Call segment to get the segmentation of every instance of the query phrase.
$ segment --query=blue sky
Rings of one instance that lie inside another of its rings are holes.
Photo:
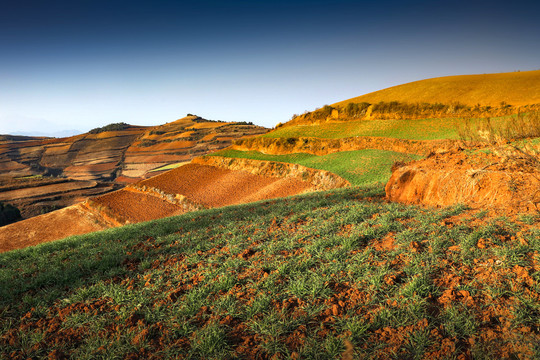
[[[269,127],[288,120],[293,114],[401,83],[438,76],[540,69],[540,26],[537,19],[540,7],[536,2],[516,1],[374,1],[324,0],[230,1],[187,1],[17,0],[0,6],[0,133],[49,133],[73,129],[81,132],[113,122],[125,122],[141,125],[156,125],[171,121],[192,113],[211,119],[231,121],[249,121]]]

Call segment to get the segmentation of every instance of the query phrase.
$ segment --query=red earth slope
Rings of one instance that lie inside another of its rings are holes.
[[[433,155],[425,159],[410,163],[394,170],[391,177],[386,186],[386,192],[388,200],[409,203],[413,203],[434,206],[446,206],[458,204],[465,204],[474,208],[493,209],[503,210],[508,213],[527,212],[535,212],[540,211],[540,170],[537,163],[533,164],[517,155],[499,156],[488,153],[482,153],[472,154],[465,151],[453,151],[446,153]]]
[[[197,156],[229,146],[233,139],[264,133],[266,129],[258,126],[241,123],[229,123],[205,120],[197,116],[188,116],[177,121],[154,127],[145,127],[123,124],[119,130],[109,131],[107,127],[76,136],[65,138],[40,138],[13,136],[0,136],[0,170],[3,176],[17,177],[36,175],[56,175],[78,180],[88,180],[111,181],[120,177],[126,181],[135,181],[146,176],[152,170],[176,162],[188,161]]]
[[[91,232],[110,227],[150,220],[179,214],[203,208],[224,206],[293,195],[319,188],[321,184],[313,184],[310,179],[318,181],[329,176],[325,171],[320,177],[313,173],[308,180],[293,176],[289,172],[260,175],[241,170],[193,163],[188,164],[114,192],[92,198],[84,203],[72,206],[64,209],[9,225],[0,228],[0,251],[6,251],[56,240],[67,236]],[[347,182],[333,179],[333,183],[342,185]],[[319,170],[308,169],[315,173]],[[266,168],[276,167],[270,165]]]

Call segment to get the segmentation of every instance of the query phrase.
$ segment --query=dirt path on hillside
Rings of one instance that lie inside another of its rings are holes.
[[[0,252],[4,252],[27,247],[64,238],[68,236],[88,233],[106,229],[110,226],[94,215],[82,209],[81,205],[75,205],[46,214],[38,216],[12,224],[0,227]]]
[[[284,197],[300,193],[311,188],[310,184],[295,178],[277,178],[254,175],[248,172],[227,170],[205,165],[188,164],[139,183],[141,185],[160,189],[166,193],[183,195],[193,202],[209,207],[217,207],[279,197]]]

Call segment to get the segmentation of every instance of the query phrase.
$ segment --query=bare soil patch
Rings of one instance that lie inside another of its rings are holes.
[[[99,218],[86,211],[84,211],[80,205],[74,205],[69,207],[12,224],[0,228],[0,252],[3,252],[35,245],[60,239],[68,236],[88,233],[98,231],[110,227]]]
[[[294,178],[274,178],[261,176],[242,171],[235,171],[204,165],[188,164],[141,182],[140,185],[156,188],[170,194],[182,194],[195,203],[210,207],[216,207],[272,198],[289,196],[300,193],[310,188],[310,184]]]
[[[199,205],[206,207],[217,207],[293,195],[312,189],[312,185],[297,178],[280,178],[255,175],[247,172],[230,170],[204,165],[188,164],[138,183],[135,188],[128,188],[92,198],[87,205],[67,208],[71,210],[51,212],[49,217],[38,217],[21,221],[9,227],[0,228],[0,241],[9,244],[10,237],[17,238],[16,245],[5,245],[3,251],[24,247],[73,235],[96,231],[121,224],[147,221],[179,214],[195,209]]]
[[[154,196],[148,195],[141,192],[133,191],[126,189],[118,191],[94,198],[92,201],[97,204],[104,206],[111,210],[119,219],[132,223],[152,220],[183,213],[183,209],[176,205]]]
[[[387,198],[392,201],[421,204],[433,206],[447,206],[461,203],[477,208],[493,208],[504,209],[510,212],[528,212],[540,210],[540,170],[517,161],[513,161],[488,153],[474,153],[462,151],[454,151],[447,153],[433,155],[424,160],[417,161],[395,169],[386,187]]]

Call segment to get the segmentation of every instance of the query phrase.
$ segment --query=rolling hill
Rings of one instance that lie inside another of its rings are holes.
[[[392,87],[322,107],[300,115],[294,115],[290,122],[276,126],[279,128],[314,124],[319,125],[343,121],[355,122],[353,126],[361,128],[367,127],[363,120],[395,120],[390,126],[404,131],[410,120],[423,120],[430,127],[436,127],[439,120],[452,123],[463,118],[508,117],[521,113],[536,111],[540,108],[540,70],[534,71],[492,74],[452,76],[422,80]],[[332,132],[339,132],[339,129],[332,129]],[[376,128],[371,130],[378,133]],[[355,131],[356,135],[363,135]],[[420,134],[416,131],[416,137]]]
[[[483,106],[498,106],[503,102],[515,106],[520,106],[540,103],[540,70],[531,71],[504,73],[471,75],[448,76],[416,81],[384,89],[333,104],[337,106],[344,106],[350,103],[360,103],[365,102],[373,104],[394,101],[410,103],[439,103],[444,104],[459,103],[471,106],[479,104]]]
[[[322,107],[317,110],[293,117],[290,121],[261,136],[233,141],[232,147],[211,154],[227,158],[269,159],[302,165],[335,172],[355,185],[388,182],[392,172],[402,175],[392,177],[392,185],[387,187],[388,196],[394,200],[433,205],[448,205],[462,202],[479,207],[496,204],[526,211],[535,211],[540,203],[540,195],[534,191],[539,169],[534,156],[540,149],[536,138],[540,137],[540,71],[455,76],[424,80],[401,85]],[[414,159],[420,161],[409,167],[400,166]],[[494,192],[481,190],[487,186],[497,188]],[[468,175],[473,171],[477,171],[475,179]],[[436,160],[421,160],[436,155]],[[493,166],[499,162],[507,165]],[[447,194],[450,188],[455,194]]]
[[[94,129],[87,133],[67,138],[30,138],[11,136],[0,136],[0,169],[4,176],[18,177],[40,175],[61,176],[77,180],[88,180],[130,182],[143,178],[147,173],[169,164],[188,161],[197,156],[228,146],[233,139],[265,133],[266,129],[255,125],[243,123],[230,123],[206,120],[195,115],[191,115],[164,125],[149,127],[135,126],[123,123],[112,124]]]

